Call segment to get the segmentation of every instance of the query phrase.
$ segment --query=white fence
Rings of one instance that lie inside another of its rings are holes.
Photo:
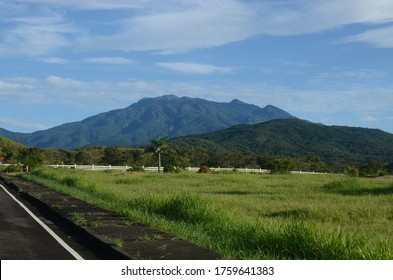
[[[116,170],[125,171],[132,170],[132,166],[118,166],[104,165],[106,166],[100,165],[77,165],[75,164],[71,165],[58,164],[54,165],[49,165],[49,167],[58,168],[67,168],[71,169],[90,170],[96,171],[111,170]],[[211,172],[233,171],[253,173],[270,173],[271,170],[258,168],[254,169],[250,168],[223,168],[217,167],[215,168],[210,168]],[[290,171],[291,174],[327,174],[325,173],[312,172],[298,171]],[[142,166],[142,170],[149,172],[157,172],[159,167],[146,167]],[[184,171],[194,172],[198,172],[200,168],[198,167],[185,167]]]

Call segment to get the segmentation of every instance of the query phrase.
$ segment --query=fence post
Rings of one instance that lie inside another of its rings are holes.
[[[96,170],[94,168],[94,164],[92,164],[92,170]]]

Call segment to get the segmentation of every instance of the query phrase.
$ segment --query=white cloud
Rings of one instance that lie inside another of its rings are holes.
[[[194,49],[215,47],[234,42],[240,41],[258,35],[288,36],[320,32],[337,28],[350,24],[363,23],[370,24],[393,21],[393,2],[381,0],[369,1],[346,0],[314,1],[284,1],[280,2],[274,1],[251,2],[231,0],[218,0],[214,1],[191,1],[189,5],[184,5],[184,1],[171,1],[168,7],[151,8],[151,2],[146,2],[145,8],[150,6],[149,13],[141,13],[136,16],[125,19],[119,33],[107,36],[88,36],[81,42],[85,47],[92,48],[115,49],[125,51],[153,51],[164,54],[186,52]]]
[[[17,128],[13,131],[29,131],[29,132],[33,131],[42,130],[50,128],[47,124],[36,122],[38,121],[28,119],[20,120],[22,119],[12,118],[6,118],[0,117],[0,127],[10,127]]]
[[[10,25],[10,28],[5,30],[1,40],[0,36],[0,55],[17,55],[21,54],[31,56],[40,56],[49,54],[62,48],[72,46],[68,37],[69,35],[77,33],[77,29],[73,25],[66,22],[61,15],[50,12],[44,16],[22,17],[17,17],[6,20]]]
[[[351,36],[343,40],[345,42],[364,42],[369,43],[377,47],[386,48],[393,48],[393,26],[387,26],[389,27],[380,28],[366,31],[357,35]]]
[[[371,89],[355,87],[337,90],[300,90],[287,87],[256,83],[248,85],[234,82],[222,84],[214,84],[183,82],[132,80],[125,80],[120,82],[84,81],[54,76],[50,76],[44,79],[22,77],[18,78],[0,78],[0,98],[5,101],[16,100],[21,103],[29,103],[46,104],[50,103],[63,104],[68,104],[79,107],[104,107],[112,108],[127,106],[141,98],[159,96],[165,94],[173,94],[181,96],[199,97],[217,101],[229,101],[235,98],[261,106],[269,104],[275,105],[294,113],[309,112],[332,114],[339,111],[358,112],[375,112],[389,110],[393,102],[392,87]]]
[[[226,67],[219,67],[212,65],[205,64],[187,63],[157,63],[158,66],[175,71],[192,74],[193,73],[198,74],[202,74],[223,73],[228,73],[232,71],[232,68]]]
[[[311,84],[325,85],[330,88],[337,86],[348,87],[348,84],[352,84],[359,85],[361,82],[369,87],[371,83],[372,84],[378,83],[382,79],[386,78],[388,74],[385,72],[372,69],[357,69],[351,70],[335,67],[337,68],[331,68],[326,71],[322,72],[316,72],[314,76],[310,80]]]
[[[57,57],[48,57],[50,58],[46,58],[43,60],[45,63],[56,64],[67,64],[69,61],[65,59]]]
[[[121,57],[93,57],[95,58],[89,58],[84,60],[87,62],[93,63],[110,64],[127,65],[136,63],[132,60],[127,58]]]
[[[366,1],[350,0],[331,0],[329,1],[321,0],[315,1],[287,1],[275,3],[273,0],[272,4],[266,7],[265,13],[261,13],[267,23],[263,32],[272,35],[297,35],[325,31],[341,27],[345,25],[361,23],[366,23],[370,24],[391,21],[393,20],[393,2],[385,0]]]
[[[66,7],[79,10],[105,10],[131,8],[141,8],[145,3],[150,1],[142,0],[113,0],[109,1],[95,0],[85,0],[81,1],[77,0],[12,0],[18,3],[27,4],[34,4],[51,6]]]
[[[198,48],[204,48],[218,46],[231,42],[242,40],[258,33],[255,27],[253,11],[252,7],[232,0],[225,1],[196,1],[191,5],[180,5],[180,7],[172,6],[169,12],[168,7],[145,14],[141,14],[124,20],[120,33],[108,36],[90,36],[83,42],[86,47],[99,47],[109,49],[113,48],[125,51],[154,51],[162,53],[171,53],[184,52]],[[179,1],[180,4],[185,2]]]
[[[373,24],[393,21],[393,2],[385,0],[363,1],[354,0],[278,1],[206,0],[172,0],[163,2],[156,0],[139,0],[135,1],[121,0],[108,1],[94,0],[79,1],[61,0],[18,0],[1,2],[4,7],[2,23],[6,23],[0,30],[1,45],[0,55],[19,54],[34,56],[45,55],[67,47],[75,49],[79,48],[130,51],[149,51],[164,54],[187,52],[195,49],[215,47],[242,40],[259,35],[287,36],[320,32],[337,28],[347,25],[360,23]],[[392,28],[388,27],[369,31],[351,37],[346,41],[368,41],[383,47],[392,47]],[[69,10],[103,10],[107,15],[98,21],[94,13],[86,13],[86,20],[78,21]],[[109,11],[113,9],[132,10],[128,13],[120,13],[115,18]],[[101,27],[111,26],[111,31],[104,34],[97,24]]]
[[[365,122],[370,123],[374,123],[380,121],[379,119],[373,116],[368,115],[366,116],[365,116],[361,119]]]

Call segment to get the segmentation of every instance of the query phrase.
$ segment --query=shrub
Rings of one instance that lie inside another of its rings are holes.
[[[164,168],[164,173],[174,173],[176,172],[176,168],[172,165],[166,165]]]
[[[145,171],[143,167],[141,166],[134,166],[136,167],[131,167],[128,169],[127,170],[127,171],[134,172],[143,172]]]
[[[171,165],[168,165],[164,167],[164,173],[181,173],[182,169],[180,167]]]
[[[211,173],[211,171],[209,167],[207,166],[201,166],[198,172],[199,173]]]
[[[20,165],[10,165],[8,166],[4,169],[5,174],[6,173],[10,173],[21,172],[23,171],[23,167]]]
[[[359,168],[354,166],[355,167],[349,166],[345,169],[345,174],[349,175],[347,176],[355,177],[359,177]]]

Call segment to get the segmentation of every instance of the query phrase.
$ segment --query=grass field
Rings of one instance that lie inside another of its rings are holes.
[[[64,169],[53,169],[43,168],[23,176],[52,188],[72,195],[88,202],[122,214],[223,254],[225,258],[236,259],[393,259],[393,177],[367,178],[352,178],[341,175],[269,175],[236,173],[238,172],[205,174],[191,173],[168,174],[109,171],[96,172]]]

